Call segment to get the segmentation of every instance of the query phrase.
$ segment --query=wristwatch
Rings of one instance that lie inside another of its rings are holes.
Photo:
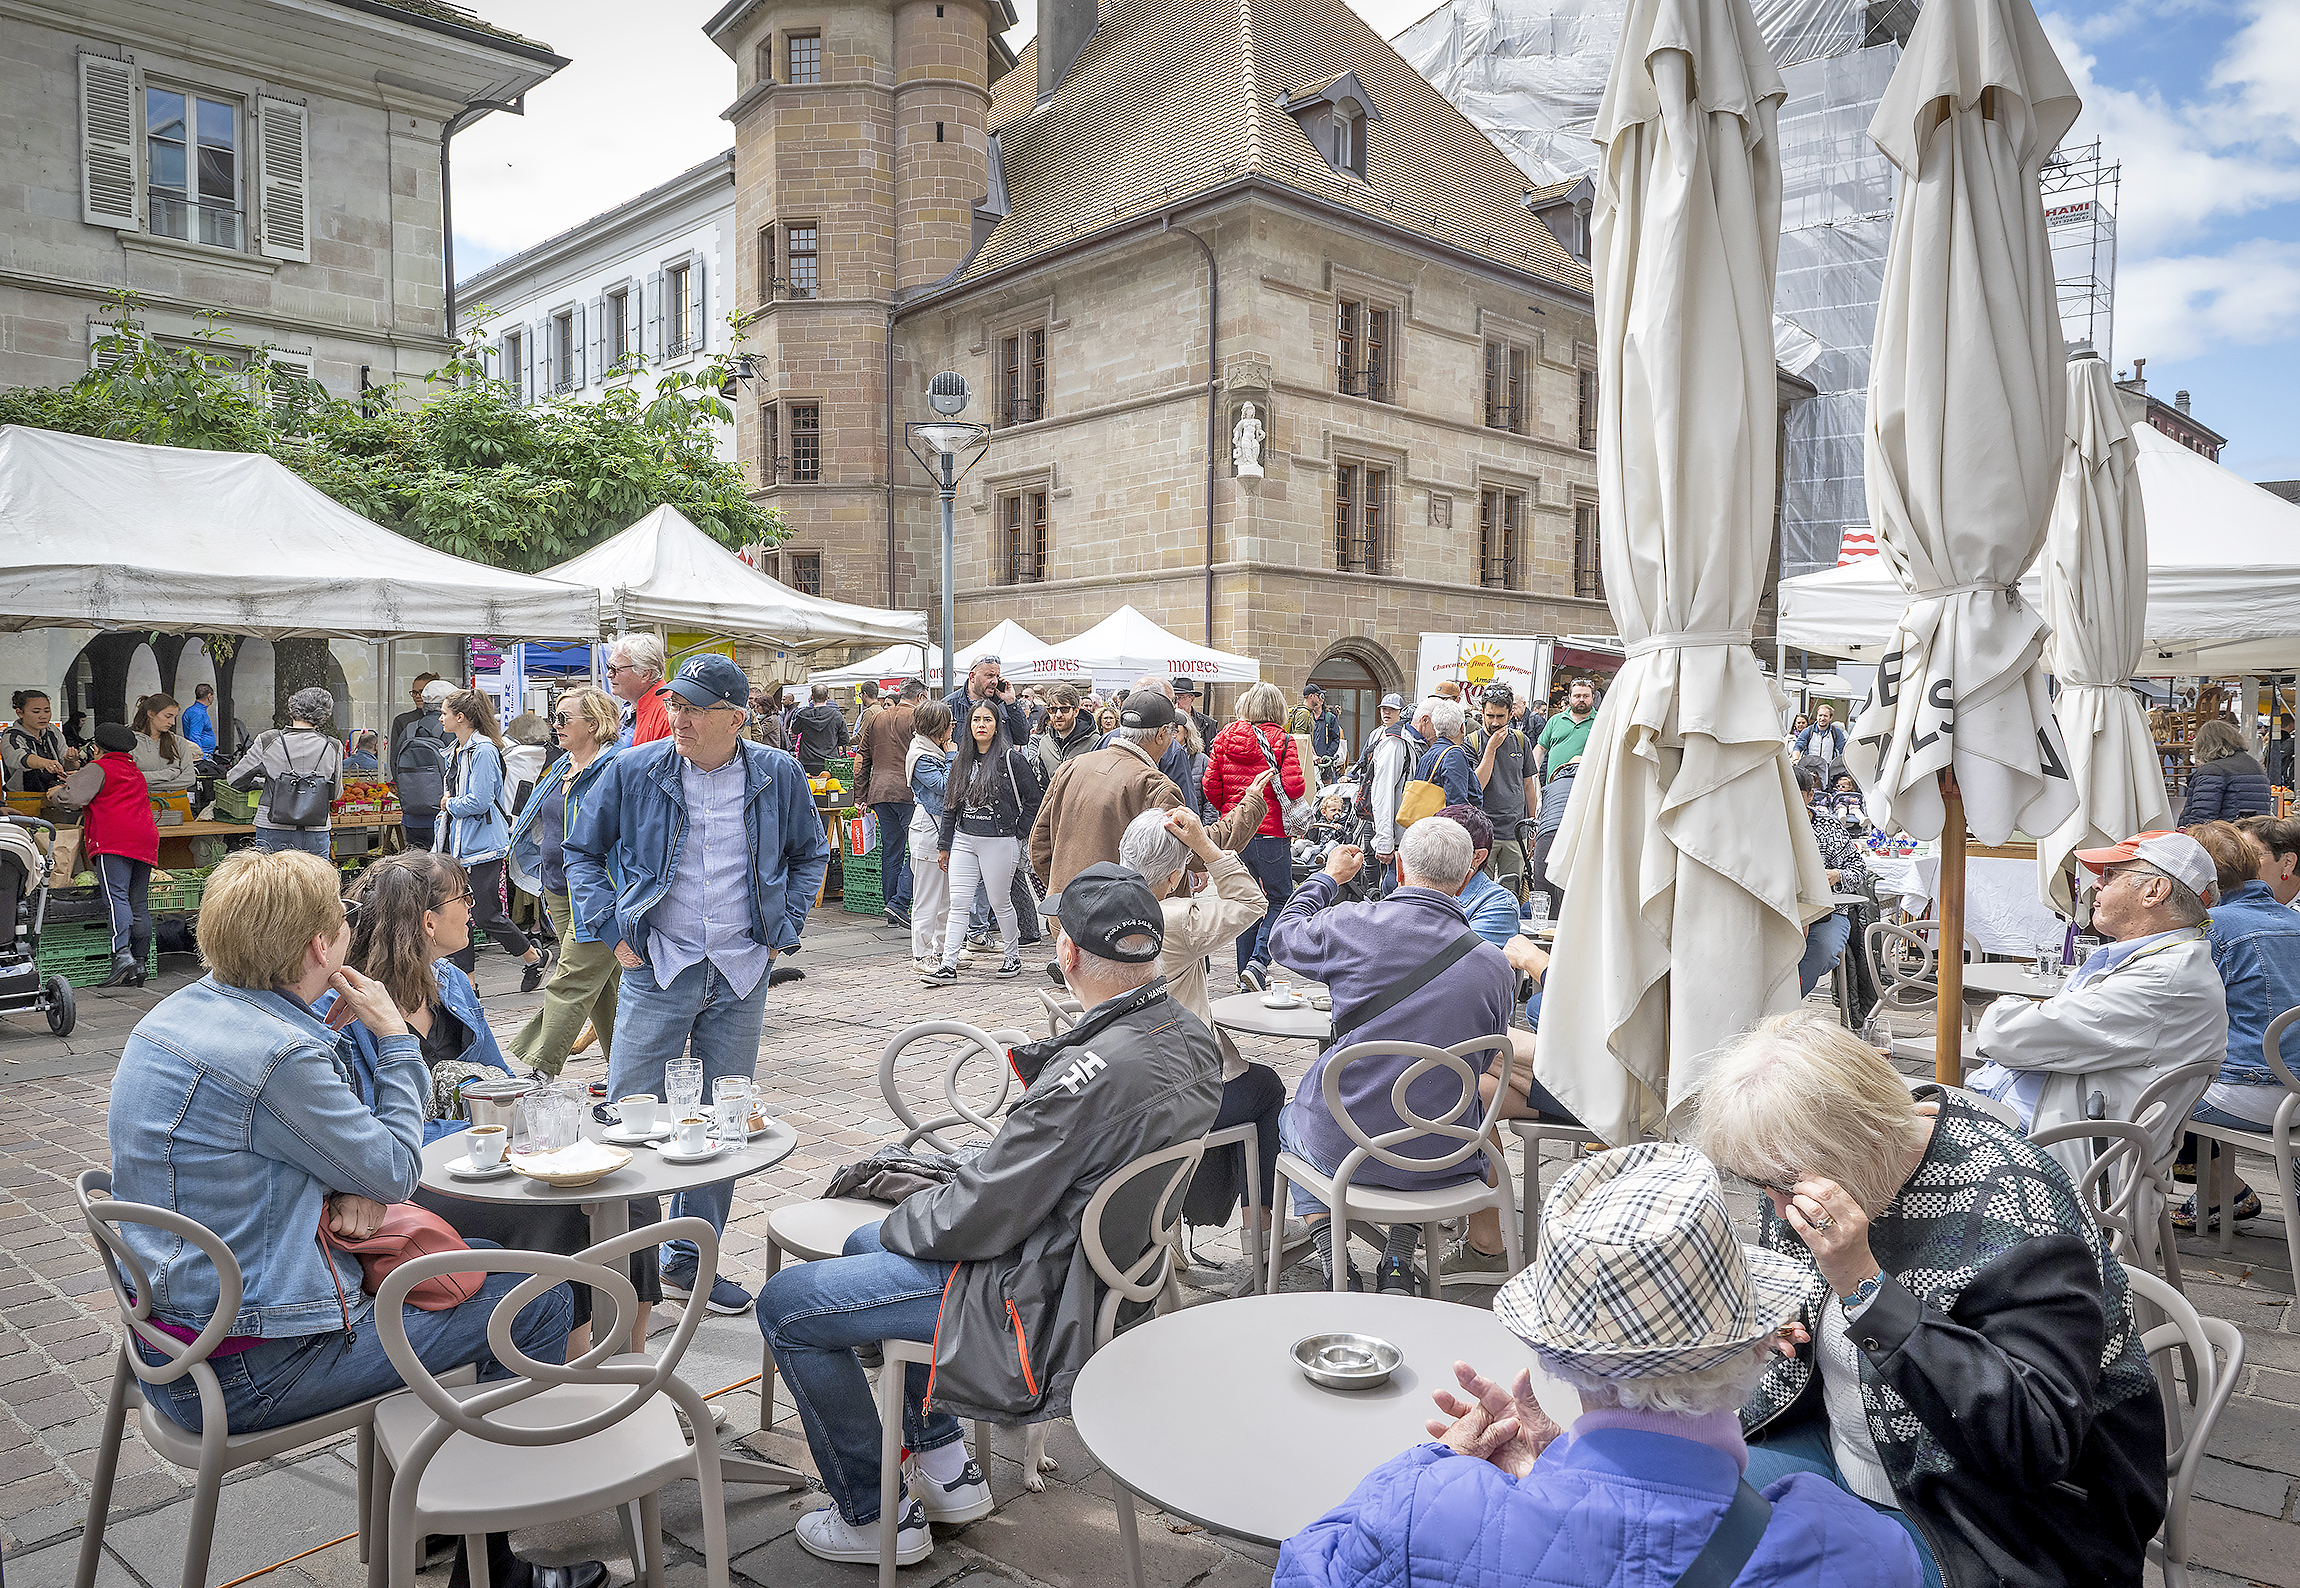
[[[1886,1275],[1881,1269],[1859,1284],[1852,1293],[1840,1298],[1840,1305],[1848,1319],[1855,1317],[1880,1294]]]

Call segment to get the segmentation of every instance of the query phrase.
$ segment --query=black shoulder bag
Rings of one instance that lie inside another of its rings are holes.
[[[1427,985],[1448,968],[1486,941],[1475,930],[1465,929],[1459,936],[1375,997],[1343,1016],[1337,1011],[1333,1024],[1333,1046],[1338,1047],[1351,1032],[1388,1011]]]
[[[1767,1528],[1774,1507],[1744,1479],[1738,1483],[1734,1497],[1704,1547],[1676,1581],[1672,1588],[1729,1588],[1752,1557]]]

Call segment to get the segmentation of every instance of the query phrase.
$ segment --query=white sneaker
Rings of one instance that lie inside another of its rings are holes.
[[[925,1474],[914,1457],[905,1467],[905,1481],[911,1493],[917,1495],[927,1521],[952,1525],[970,1522],[990,1514],[996,1506],[993,1495],[978,1463],[970,1457],[957,1479],[946,1486]]]
[[[860,1528],[847,1523],[834,1506],[809,1513],[798,1522],[795,1534],[802,1548],[814,1556],[831,1561],[876,1564],[880,1557],[880,1529],[877,1520]],[[933,1539],[920,1502],[906,1498],[897,1533],[895,1558],[898,1565],[914,1565],[926,1559],[933,1549]]]

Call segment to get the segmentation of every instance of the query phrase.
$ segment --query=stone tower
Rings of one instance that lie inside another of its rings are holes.
[[[758,376],[741,388],[736,444],[763,502],[780,510],[789,529],[777,567],[785,582],[802,583],[818,570],[822,595],[873,605],[916,606],[925,593],[891,583],[890,496],[911,477],[901,437],[902,403],[889,404],[890,330],[902,299],[958,271],[974,244],[977,208],[989,191],[988,117],[992,74],[1012,63],[998,35],[1015,21],[1009,0],[859,0],[821,5],[794,0],[734,0],[706,25],[706,32],[736,64],[739,94],[725,114],[735,127],[736,226],[744,241],[736,300]]]

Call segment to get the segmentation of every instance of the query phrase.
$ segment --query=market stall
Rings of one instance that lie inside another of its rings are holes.
[[[1090,675],[1097,690],[1129,687],[1146,674],[1189,675],[1206,685],[1259,683],[1262,673],[1256,660],[1198,645],[1170,633],[1131,605],[1124,606],[1077,637],[1002,656],[1004,676],[1027,684]]]
[[[939,647],[905,643],[892,646],[859,661],[825,671],[811,672],[805,682],[841,689],[872,681],[888,687],[912,679],[921,679],[938,694],[953,686],[944,685]],[[1003,619],[984,636],[955,650],[953,661],[962,675],[970,669],[977,657],[996,656],[1003,661],[1026,652],[1041,652],[1045,643],[1012,619]]]

